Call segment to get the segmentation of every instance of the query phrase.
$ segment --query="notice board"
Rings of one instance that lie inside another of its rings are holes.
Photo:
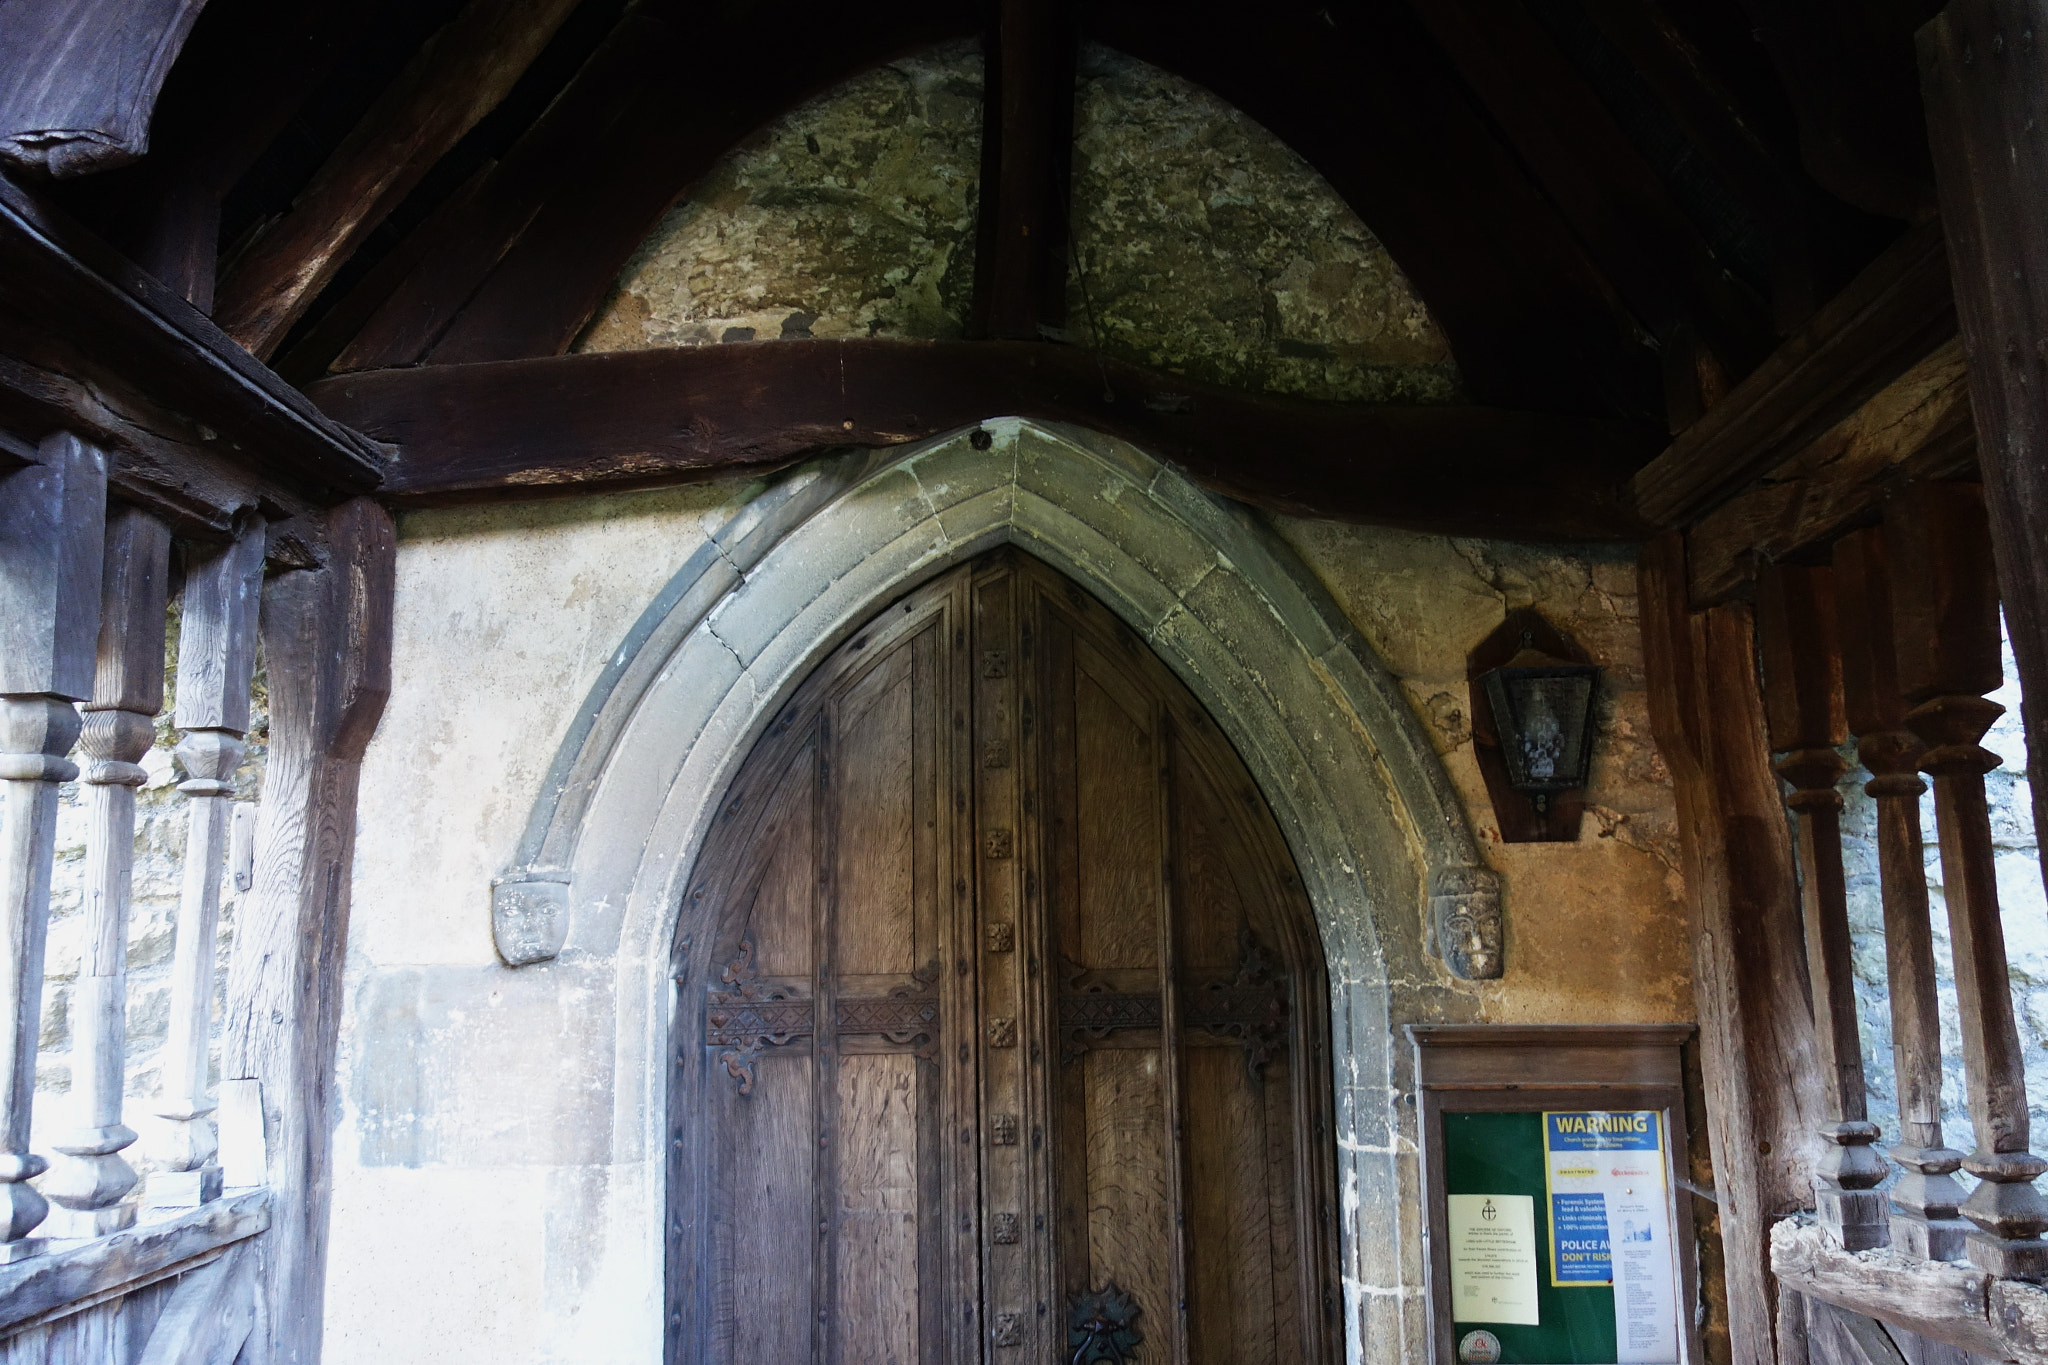
[[[1686,1168],[1682,1052],[1691,1026],[1473,1026],[1414,1026],[1427,1220],[1425,1235],[1434,1359],[1445,1365],[1692,1365],[1700,1359],[1693,1325],[1694,1281],[1691,1203],[1681,1176]]]

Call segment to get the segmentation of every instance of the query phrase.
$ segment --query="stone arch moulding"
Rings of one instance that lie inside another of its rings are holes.
[[[1299,731],[1303,759],[1356,759],[1383,778],[1427,876],[1431,948],[1460,979],[1498,979],[1503,969],[1498,877],[1483,864],[1455,793],[1393,678],[1315,577],[1269,529],[1121,440],[1058,424],[1006,419],[986,422],[987,450],[959,431],[911,450],[870,452],[813,462],[753,497],[676,572],[614,652],[557,750],[511,867],[492,886],[493,937],[503,959],[514,968],[557,957],[569,935],[571,872],[588,809],[626,727],[687,638],[699,631],[724,644],[714,617],[793,531],[841,504],[862,505],[864,521],[886,500],[896,548],[911,555],[891,583],[906,589],[919,577],[1005,542],[1030,550],[1099,593],[1182,677],[1247,756],[1279,757],[1253,739],[1239,696],[1265,692],[1268,724]],[[1272,690],[1291,662],[1335,703],[1298,718]],[[1280,653],[1245,655],[1231,647],[1259,625],[1295,646]],[[1277,813],[1289,813],[1273,787],[1281,772],[1254,769]],[[782,606],[811,607],[809,597],[782,593]],[[813,642],[817,658],[838,641],[833,632]],[[1203,657],[1203,642],[1231,651],[1221,658]],[[1347,736],[1359,752],[1341,755]]]
[[[1421,1336],[1412,1113],[1402,1102],[1406,1061],[1393,1044],[1396,999],[1411,1017],[1427,995],[1452,1012],[1427,953],[1462,978],[1501,974],[1501,899],[1438,759],[1394,680],[1315,577],[1267,525],[1126,443],[1078,429],[1006,417],[906,450],[860,453],[810,463],[752,494],[658,594],[615,653],[564,738],[511,868],[492,885],[494,940],[509,966],[548,962],[609,978],[616,1008],[614,1153],[634,1162],[662,1149],[673,955],[687,933],[686,878],[727,785],[762,730],[814,663],[894,596],[941,569],[1006,542],[1042,558],[1093,592],[1180,675],[1236,747],[1279,820],[1315,909],[1331,983],[1348,1359],[1394,1360]],[[659,1260],[662,1217],[652,1212],[647,1251]]]

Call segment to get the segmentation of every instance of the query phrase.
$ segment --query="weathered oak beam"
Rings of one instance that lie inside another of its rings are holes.
[[[266,357],[351,254],[451,147],[502,101],[574,7],[575,0],[473,0],[434,37],[329,158],[287,214],[242,255],[220,287],[215,316],[221,327],[257,356]]]
[[[1071,0],[999,0],[984,44],[987,60],[982,134],[983,148],[978,246],[975,261],[975,335],[1037,340],[1041,327],[1058,327],[1064,317],[1077,39]]]
[[[312,386],[312,397],[337,418],[404,449],[383,494],[405,501],[459,502],[667,482],[786,464],[820,450],[908,443],[1000,415],[1077,423],[1127,439],[1183,466],[1207,485],[1242,499],[1287,510],[1424,529],[1528,539],[1626,540],[1644,529],[1621,505],[1619,486],[1658,433],[1626,423],[1469,407],[1399,407],[1323,404],[1209,388],[1074,348],[1031,342],[819,341],[762,342],[390,370],[337,377]]]
[[[1764,565],[1823,547],[1853,527],[1877,522],[1885,498],[1908,483],[1967,471],[1975,456],[1966,364],[1960,340],[1952,339],[1757,483],[1705,514],[1687,532],[1692,601],[1696,607],[1723,601],[1748,589]]]
[[[1566,411],[1652,415],[1662,407],[1659,367],[1608,282],[1508,146],[1464,93],[1457,75],[1402,0],[1368,0],[1340,6],[1241,5],[1220,0],[1097,0],[1083,12],[1084,34],[1206,87],[1281,138],[1316,170],[1385,244],[1445,331],[1471,394],[1485,404]]]
[[[1958,0],[1920,32],[1922,78],[1943,219],[1947,224],[1963,336],[1971,358],[1970,390],[1980,436],[1979,458],[2003,608],[2020,678],[2030,772],[2048,771],[2048,557],[2041,530],[2048,521],[2048,332],[2048,145],[2044,145],[2041,111],[2048,94],[2040,41],[2048,32],[2048,5],[2039,0]],[[2048,823],[2048,781],[2035,780],[2032,794],[2037,825]]]
[[[1724,1248],[1730,1342],[1735,1365],[1778,1365],[1777,1292],[1768,1258],[1771,1226],[1811,1202],[1810,1170],[1821,1113],[1813,1022],[1805,983],[1806,959],[1790,841],[1766,747],[1751,613],[1746,603],[1690,611],[1682,536],[1670,532],[1647,543],[1638,565],[1645,669],[1655,741],[1672,774],[1679,823],[1681,864],[1691,924],[1703,1078]]]
[[[1864,1256],[1841,1249],[1814,1224],[1786,1219],[1771,1229],[1771,1253],[1774,1272],[1785,1286],[1847,1310],[1866,1315],[1989,1360],[2036,1361],[2048,1357],[2048,1291],[2037,1285],[1995,1279],[1972,1265]]]
[[[327,560],[317,569],[276,575],[265,583],[260,621],[271,708],[270,763],[259,818],[255,881],[239,909],[222,1021],[222,1090],[241,1080],[260,1080],[271,1230],[259,1246],[259,1309],[274,1362],[319,1359],[326,1260],[335,1065],[361,758],[389,695],[396,543],[389,514],[366,498],[333,508],[322,518]]]
[[[1773,339],[1759,300],[1739,287],[1674,201],[1657,173],[1622,130],[1599,96],[1523,4],[1486,0],[1410,0],[1410,6],[1432,33],[1634,315],[1655,335],[1668,338],[1679,322],[1695,322],[1734,370],[1743,371],[1769,351]]]
[[[381,480],[385,454],[371,441],[337,424],[236,344],[182,297],[70,223],[15,184],[0,177],[0,322],[12,335],[30,337],[44,353],[19,357],[78,381],[116,377],[151,403],[213,433],[216,449],[312,495],[336,498],[374,488]]]
[[[55,432],[68,430],[107,451],[109,492],[158,516],[180,535],[204,540],[230,532],[239,513],[259,507],[272,517],[299,516],[316,505],[303,493],[216,448],[187,422],[109,384],[77,380],[17,360],[0,351],[0,468],[10,463],[10,442],[32,453],[35,443]]]
[[[790,5],[705,10],[672,0],[636,4],[534,127],[469,191],[465,202],[422,230],[432,235],[401,279],[366,280],[363,286],[387,293],[371,310],[354,298],[341,306],[371,313],[359,336],[341,351],[333,367],[351,371],[427,361],[450,363],[551,355],[567,348],[602,302],[625,261],[676,198],[747,134],[809,97],[894,54],[980,31],[974,9],[937,0],[898,0],[858,7],[812,0]],[[771,65],[704,60],[705,52],[773,50]]]
[[[151,112],[164,79],[206,0],[13,0],[0,27],[0,161],[57,177],[83,175],[132,162],[148,149]]]
[[[1661,525],[1686,525],[1752,480],[1782,465],[1938,349],[1956,334],[1956,317],[1940,223],[1932,222],[1910,230],[1715,406],[1634,477],[1633,490],[1642,516]]]

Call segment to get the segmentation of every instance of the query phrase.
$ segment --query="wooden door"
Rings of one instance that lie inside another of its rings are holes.
[[[942,576],[890,606],[817,668],[761,739],[732,786],[685,897],[678,948],[670,1235],[670,1359],[690,1365],[964,1365],[968,1362],[1291,1362],[1335,1359],[1337,1328],[1325,980],[1311,913],[1276,825],[1234,753],[1177,679],[1109,612],[1041,563],[1005,550]]]

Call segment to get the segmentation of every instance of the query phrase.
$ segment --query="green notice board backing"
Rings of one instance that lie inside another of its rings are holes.
[[[1446,1112],[1441,1115],[1446,1194],[1525,1195],[1533,1198],[1537,1224],[1539,1325],[1455,1321],[1454,1335],[1461,1338],[1469,1330],[1484,1329],[1500,1340],[1502,1365],[1610,1365],[1618,1359],[1613,1289],[1605,1284],[1554,1288],[1547,1206],[1542,1115],[1538,1112]]]
[[[1418,1024],[1405,1027],[1413,1045],[1423,1192],[1431,1365],[1460,1365],[1459,1345],[1468,1338],[1471,1365],[1613,1365],[1622,1354],[1634,1361],[1701,1365],[1695,1313],[1699,1299],[1690,1196],[1681,1179],[1687,1139],[1682,1051],[1695,1032],[1691,1025]],[[1621,1314],[1613,1286],[1617,1251],[1627,1261]],[[1651,1197],[1663,1200],[1654,1222],[1662,1238],[1641,1226]],[[1584,1223],[1595,1198],[1602,1212],[1598,1230]],[[1555,1131],[1546,1131],[1545,1110],[1555,1113]],[[1620,1246],[1607,1234],[1618,1216]],[[1552,1236],[1553,1208],[1565,1221]],[[1660,1163],[1656,1173],[1640,1169],[1645,1159]],[[1477,1321],[1487,1311],[1510,1321]],[[1664,1270],[1652,1260],[1661,1244]]]

